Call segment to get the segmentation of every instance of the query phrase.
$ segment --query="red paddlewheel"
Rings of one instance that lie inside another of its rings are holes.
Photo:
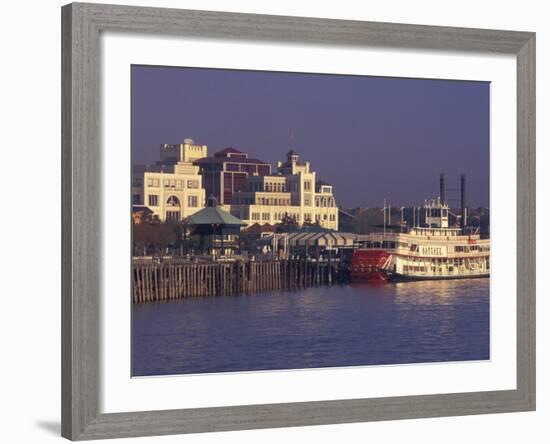
[[[384,267],[390,257],[390,253],[382,249],[370,249],[366,250],[357,250],[353,253],[350,269],[352,281],[359,281],[382,282],[389,280],[387,271]]]

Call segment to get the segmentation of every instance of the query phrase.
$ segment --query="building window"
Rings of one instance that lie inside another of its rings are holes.
[[[251,215],[251,219],[255,221],[258,221],[259,219],[259,215],[260,217],[259,213],[257,213],[253,212]]]
[[[137,205],[139,205],[141,202],[140,195],[138,194],[133,194],[132,197],[132,204]]]
[[[179,199],[175,196],[170,196],[167,200],[167,206],[172,207],[179,207],[180,203]]]
[[[149,206],[158,206],[158,195],[149,195],[148,200]]]
[[[309,191],[311,188],[311,182],[307,181],[305,181],[304,184],[304,190]]]
[[[153,186],[153,179],[148,179],[147,181],[147,185],[151,187]]]
[[[257,167],[257,171],[259,175],[264,175],[262,176],[270,175],[271,173],[271,165],[261,165]]]
[[[190,189],[195,189],[199,188],[199,181],[197,180],[188,180],[187,183],[187,187]]]
[[[262,220],[266,221],[270,219],[270,214],[268,213],[262,213]]]
[[[310,206],[310,199],[309,197],[305,197],[304,200],[304,205],[306,206]]]
[[[166,211],[166,220],[169,221],[175,222],[180,220],[180,212],[178,211]]]
[[[193,207],[191,208],[198,207],[198,197],[196,196],[188,196],[188,207]]]

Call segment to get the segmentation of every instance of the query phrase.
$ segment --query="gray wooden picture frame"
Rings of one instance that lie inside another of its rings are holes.
[[[534,410],[535,406],[535,33],[277,16],[73,3],[62,7],[62,436],[74,440],[281,427]],[[516,56],[517,66],[517,388],[513,390],[308,402],[114,413],[100,413],[99,408],[100,262],[101,258],[100,193],[101,168],[100,149],[100,33],[106,31],[162,34],[262,41],[270,40],[338,46],[371,46],[511,54]]]

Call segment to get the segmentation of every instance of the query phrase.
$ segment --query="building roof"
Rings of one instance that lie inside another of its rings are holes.
[[[221,163],[227,162],[230,163],[235,163],[256,164],[269,165],[269,163],[261,160],[252,158],[230,157],[204,157],[193,162],[196,164]]]
[[[215,153],[214,155],[219,154],[227,154],[231,153],[244,154],[243,152],[236,149],[232,147],[228,147],[226,148],[221,150]]]
[[[187,218],[188,222],[193,225],[220,225],[237,227],[238,226],[246,226],[245,222],[232,215],[218,206],[208,206],[203,209],[195,213]]]
[[[287,233],[287,238],[288,244],[292,247],[305,247],[309,246],[328,247],[353,247],[358,235],[353,233],[339,232],[312,232],[310,233],[300,232]],[[256,242],[268,244],[282,234],[274,234],[262,238]]]
[[[303,233],[317,233],[324,232],[322,233],[330,232],[334,232],[335,230],[333,229],[324,227],[318,224],[313,224],[309,225],[303,225],[299,228],[298,232]]]
[[[255,223],[247,228],[246,229],[246,233],[251,234],[271,233],[276,232],[277,226],[279,224],[270,225],[272,224],[266,223],[262,225],[258,223]]]
[[[292,149],[288,151],[287,156],[299,155],[298,154],[298,153],[293,149]]]
[[[141,205],[133,205],[132,207],[132,211],[133,213],[140,212],[149,213],[153,213],[153,211],[149,208],[147,206]]]
[[[316,184],[316,190],[318,193],[322,186],[330,186],[332,187],[333,185],[325,181],[321,180],[317,180],[315,186]]]

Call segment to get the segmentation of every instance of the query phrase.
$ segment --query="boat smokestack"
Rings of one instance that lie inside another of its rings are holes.
[[[467,224],[467,220],[466,197],[465,192],[466,194],[466,178],[465,174],[461,174],[460,180],[461,202],[461,228],[465,228]]]
[[[441,173],[440,176],[440,199],[441,203],[444,203],[445,201],[445,178],[443,173]]]

